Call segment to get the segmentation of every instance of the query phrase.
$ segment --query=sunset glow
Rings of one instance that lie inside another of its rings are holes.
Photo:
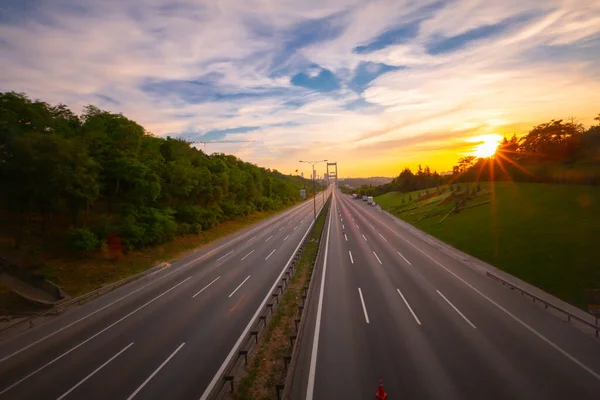
[[[477,143],[473,150],[472,155],[482,158],[487,158],[491,157],[495,154],[500,142],[504,138],[497,134],[490,134],[488,135],[482,135],[475,138],[471,141],[477,142]]]
[[[600,101],[600,81],[597,68],[600,51],[600,1],[566,0],[496,2],[308,1],[300,3],[269,0],[220,3],[182,0],[165,7],[139,0],[124,2],[83,2],[63,0],[55,7],[52,2],[8,0],[1,11],[0,36],[11,40],[1,41],[0,90],[21,92],[52,103],[67,103],[78,113],[89,103],[109,112],[122,113],[143,125],[151,134],[181,138],[194,142],[214,142],[203,147],[208,153],[221,152],[286,173],[294,173],[298,158],[317,159],[335,156],[342,176],[395,176],[406,166],[428,165],[439,171],[448,171],[465,154],[487,157],[493,155],[497,141],[486,139],[475,148],[467,139],[491,134],[524,135],[535,125],[554,119],[574,117],[587,126],[593,123]]]

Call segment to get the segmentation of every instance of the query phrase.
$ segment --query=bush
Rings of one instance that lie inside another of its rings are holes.
[[[187,223],[192,225],[190,233],[198,233],[203,230],[207,230],[215,226],[219,221],[219,211],[214,208],[204,208],[197,206],[185,206],[177,209],[175,216],[178,223]]]
[[[229,220],[235,219],[244,216],[244,207],[231,201],[221,203],[221,208],[224,215],[224,219]]]
[[[169,208],[165,208],[161,209],[149,207],[129,210],[129,215],[126,216],[118,227],[118,233],[121,239],[129,250],[147,245],[163,243],[173,238],[178,231],[178,227],[174,217],[175,211]]]
[[[77,251],[86,252],[90,252],[98,249],[100,242],[97,236],[93,232],[86,228],[71,228],[69,232],[69,244],[72,249]]]
[[[131,215],[124,218],[121,224],[118,225],[117,229],[118,235],[122,241],[124,246],[128,250],[132,250],[136,248],[142,247],[145,243],[145,229],[142,225],[138,223],[135,216]]]
[[[184,222],[178,224],[178,229],[177,233],[181,235],[188,234],[198,234],[202,231],[202,227],[199,223],[192,224]]]
[[[177,232],[177,224],[175,221],[174,216],[175,212],[169,208],[160,209],[152,208],[144,208],[140,214],[140,222],[146,227],[146,237],[145,244],[156,244],[163,243],[173,238]]]
[[[276,205],[274,200],[269,198],[265,196],[261,196],[256,202],[256,206],[259,211],[265,211],[274,210],[276,209]]]

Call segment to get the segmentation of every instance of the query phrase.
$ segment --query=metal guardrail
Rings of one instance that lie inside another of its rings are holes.
[[[60,310],[74,304],[81,304],[85,301],[95,296],[98,296],[109,291],[113,290],[130,282],[138,279],[146,275],[164,268],[171,265],[167,263],[163,262],[152,267],[147,270],[112,283],[107,284],[80,296],[64,301],[58,303],[53,307],[21,320],[15,323],[0,329],[0,333],[5,331],[27,323],[32,327],[35,319],[48,315],[54,315],[58,314]]]
[[[237,354],[230,361],[220,378],[221,383],[214,387],[208,398],[212,400],[222,398],[226,395],[234,392],[236,378],[242,366],[248,366],[248,358],[258,349],[259,339],[266,331],[270,320],[274,315],[277,308],[287,288],[291,282],[302,253],[311,234],[307,234],[305,238],[298,248],[286,270],[271,296],[271,300],[266,303],[258,315],[258,318],[244,340],[236,351]],[[306,301],[308,288],[304,287],[303,303],[299,308],[299,312],[301,313]],[[298,335],[290,336],[290,345],[293,347]],[[292,357],[284,357],[284,361],[286,369]],[[317,220],[324,208],[324,204],[317,213]],[[276,390],[283,389],[279,384]],[[311,231],[315,228],[316,224],[316,219]],[[229,386],[229,390],[225,389]]]
[[[22,319],[15,323],[0,329],[0,333],[17,327],[27,323],[32,327],[35,319],[48,315],[54,315],[58,314],[60,310],[76,303],[80,305],[85,301],[91,298],[115,289],[128,283],[138,279],[146,275],[164,268],[172,264],[165,262],[161,262],[147,270],[112,283],[107,284],[82,295],[75,298],[63,301],[48,309],[32,315],[27,318]]]
[[[299,339],[294,342],[292,346],[291,356],[288,357],[289,361],[286,368],[284,385],[277,386],[277,400],[284,400],[290,397],[291,384],[291,380],[294,374],[298,356],[298,352],[301,345],[300,341],[308,319],[306,310],[311,297],[311,294],[314,289],[313,280],[323,248],[323,244],[322,240],[327,224],[327,217],[319,238],[319,245],[317,251],[307,278],[307,283],[304,290],[303,304],[298,307],[297,317],[295,320],[296,335]],[[332,212],[331,203],[328,213]]]
[[[597,339],[599,336],[600,326],[598,326],[598,317],[595,317],[596,325],[564,309],[541,298],[517,286],[512,284],[505,280],[489,272],[486,272],[486,275],[505,285],[509,286],[512,290],[516,290],[520,291],[522,295],[526,295],[533,299],[534,304],[537,301],[543,304],[546,309],[550,307],[550,308],[566,314],[569,322],[573,319],[595,330]]]

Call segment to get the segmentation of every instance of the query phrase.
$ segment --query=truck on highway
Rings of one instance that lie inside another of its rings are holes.
[[[367,201],[368,197],[369,196],[363,195],[362,198],[363,201]]]
[[[367,204],[372,205],[373,205],[374,201],[372,196],[368,196],[367,200]]]

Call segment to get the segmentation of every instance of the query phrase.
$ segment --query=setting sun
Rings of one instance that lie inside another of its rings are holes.
[[[498,148],[499,144],[503,137],[497,134],[486,134],[488,135],[483,135],[473,138],[468,141],[476,143],[475,147],[473,149],[472,155],[482,158],[487,158],[493,156]]]

